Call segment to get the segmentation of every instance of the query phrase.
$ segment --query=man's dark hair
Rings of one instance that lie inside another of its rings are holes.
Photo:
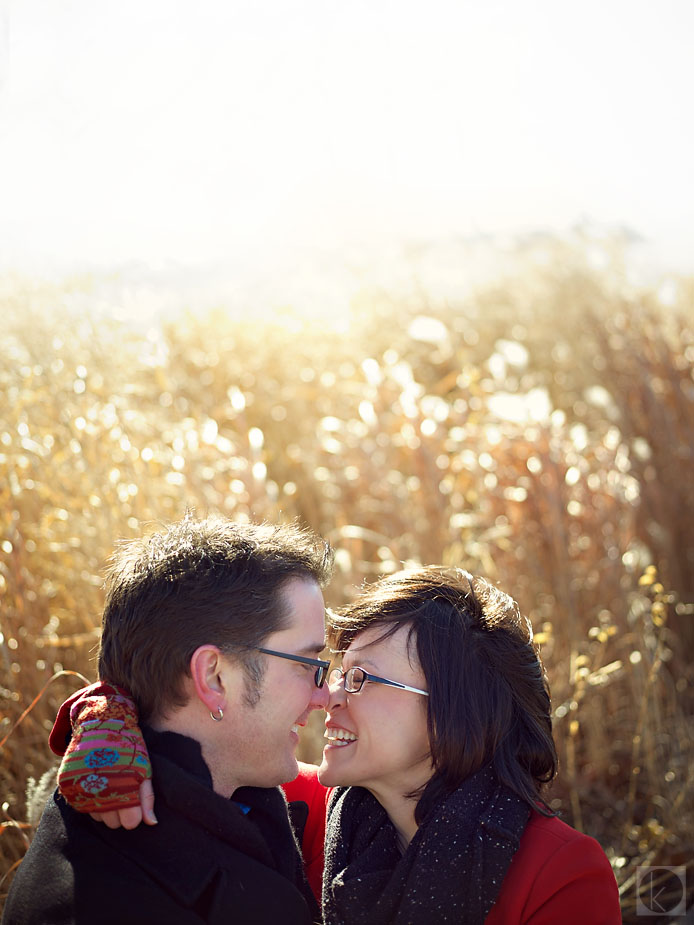
[[[499,779],[535,808],[550,813],[540,794],[540,787],[554,778],[557,768],[557,754],[552,736],[549,688],[539,655],[533,644],[530,622],[521,615],[516,601],[484,579],[462,570],[432,566],[398,572],[365,589],[353,603],[330,615],[329,638],[332,648],[343,653],[358,633],[369,627],[382,626],[385,639],[403,626],[409,626],[408,643],[424,671],[430,696],[427,700],[427,723],[434,777],[427,789],[428,796],[456,789],[468,777],[491,762]]]
[[[153,535],[120,545],[113,556],[107,576],[102,636],[98,660],[99,677],[128,689],[137,702],[142,720],[163,716],[170,708],[186,704],[183,684],[193,652],[204,643],[216,645],[226,654],[238,658],[245,666],[250,683],[246,694],[252,703],[262,678],[258,656],[252,651],[270,634],[287,626],[286,605],[282,591],[290,579],[305,579],[323,586],[330,577],[333,554],[328,544],[309,530],[296,525],[241,524],[215,517],[199,520],[188,513],[184,519]]]

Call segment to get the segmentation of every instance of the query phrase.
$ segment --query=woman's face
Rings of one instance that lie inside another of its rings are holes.
[[[326,744],[318,777],[324,786],[353,785],[367,787],[377,798],[395,792],[399,796],[419,788],[432,777],[427,728],[427,697],[377,682],[365,682],[358,694],[345,693],[343,680],[331,684],[326,719]],[[408,651],[407,638],[409,627],[403,626],[392,635],[380,641],[384,628],[380,626],[362,631],[343,655],[342,671],[357,665],[369,673],[425,690],[428,686],[417,659],[414,637]]]

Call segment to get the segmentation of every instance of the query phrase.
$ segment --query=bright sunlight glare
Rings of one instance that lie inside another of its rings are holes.
[[[694,67],[691,48],[694,8],[688,0],[589,0],[577,6],[549,0],[393,2],[314,0],[201,0],[122,0],[117,5],[81,0],[11,0],[0,8],[1,172],[0,268],[29,270],[119,267],[130,262],[174,274],[182,268],[205,268],[208,288],[219,273],[230,299],[236,286],[274,289],[298,272],[304,305],[339,301],[349,263],[377,253],[382,260],[403,242],[477,240],[510,233],[563,230],[587,220],[642,235],[663,266],[692,271],[694,129],[688,115]]]

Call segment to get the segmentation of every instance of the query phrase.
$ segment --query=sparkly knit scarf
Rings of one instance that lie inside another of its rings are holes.
[[[325,869],[323,888],[323,912],[325,925],[434,925],[446,922],[483,923],[496,898],[529,816],[529,805],[499,781],[489,765],[467,779],[459,789],[433,803],[404,854],[398,848],[396,830],[378,801],[365,788],[335,788],[328,810]]]

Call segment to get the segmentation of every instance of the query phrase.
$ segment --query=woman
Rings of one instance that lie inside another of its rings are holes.
[[[318,776],[329,789],[322,913],[326,924],[450,922],[539,925],[621,922],[617,886],[609,864],[598,843],[555,818],[541,797],[541,790],[556,774],[557,758],[551,732],[550,699],[542,665],[532,642],[532,629],[512,599],[485,580],[461,570],[433,566],[399,572],[367,588],[352,604],[330,617],[329,639],[342,664],[331,672],[325,734],[327,741]],[[305,769],[298,784],[311,795],[310,831],[319,831],[323,822],[315,800],[315,783]],[[290,802],[293,797],[291,784],[285,786]]]
[[[323,898],[325,923],[491,923],[617,923],[621,921],[616,883],[609,864],[598,843],[556,819],[542,799],[540,789],[556,775],[557,758],[551,732],[550,700],[541,662],[533,646],[531,628],[512,599],[486,581],[459,569],[432,567],[398,572],[373,586],[332,620],[330,635],[333,648],[342,655],[342,667],[332,671],[326,726],[327,743],[319,773],[320,782],[332,788],[328,810]]]

